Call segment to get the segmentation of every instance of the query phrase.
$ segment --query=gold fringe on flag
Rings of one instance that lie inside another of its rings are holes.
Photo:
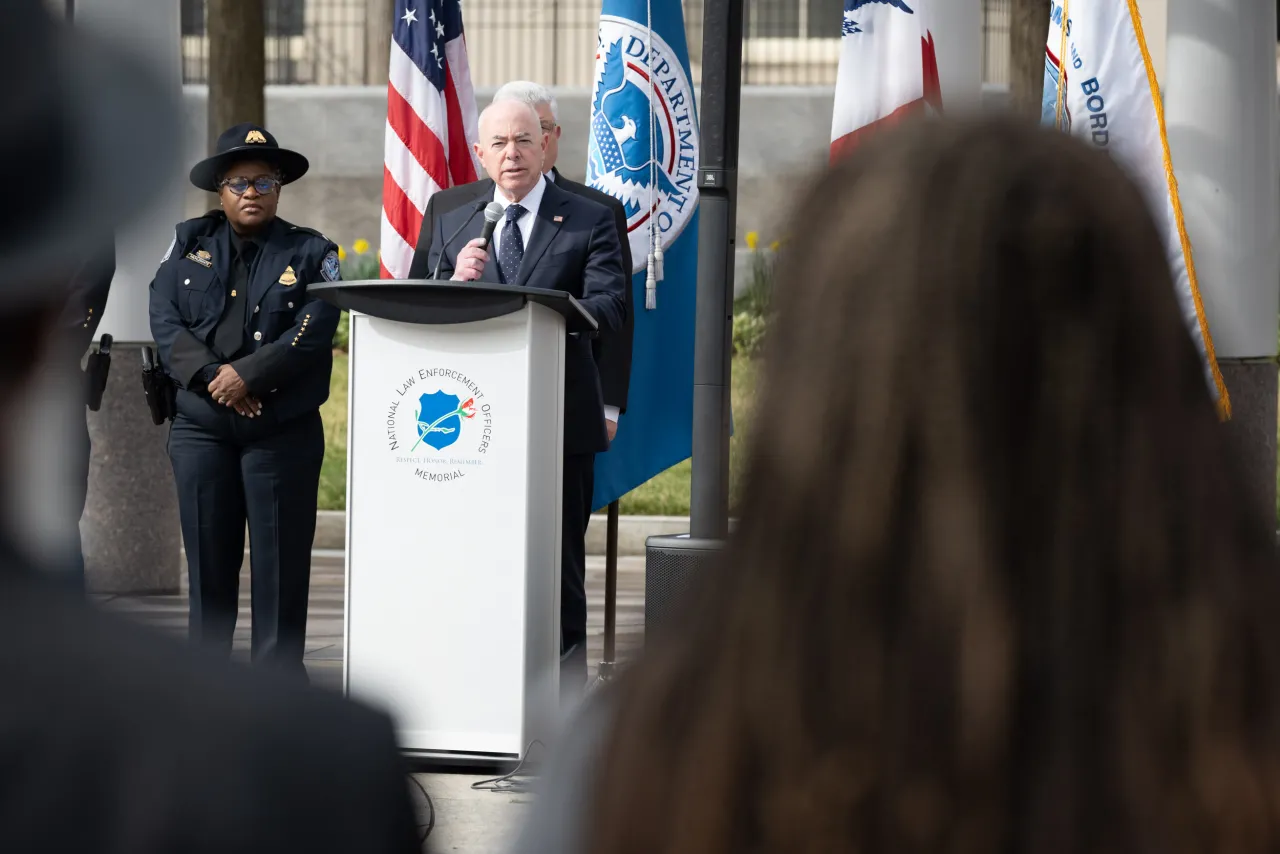
[[[1189,285],[1206,354],[1218,395],[1217,408],[1220,418],[1225,421],[1231,419],[1231,405],[1228,390],[1223,379],[1218,363],[1200,292],[1190,241],[1187,233],[1183,211],[1169,148],[1164,110],[1158,82],[1146,41],[1136,0],[1127,0],[1131,20],[1142,56],[1157,120],[1162,149],[1163,165],[1181,246],[1187,268]]]

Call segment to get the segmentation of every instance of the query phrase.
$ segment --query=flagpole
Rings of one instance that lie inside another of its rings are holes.
[[[606,526],[604,642],[602,661],[599,666],[597,682],[608,682],[614,674],[616,651],[616,609],[617,587],[618,537],[620,506],[618,500],[608,504]]]
[[[730,385],[732,328],[731,302],[735,228],[744,5],[743,0],[707,0],[705,5],[701,92],[701,158],[697,181],[700,194],[698,264],[696,300],[690,532],[694,539],[721,541],[728,536]]]

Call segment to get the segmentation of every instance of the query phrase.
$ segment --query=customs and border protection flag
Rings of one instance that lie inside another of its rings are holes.
[[[1111,154],[1130,174],[1145,194],[1164,244],[1184,322],[1203,359],[1206,380],[1221,417],[1230,418],[1230,400],[1219,369],[1198,286],[1191,244],[1188,237],[1169,148],[1159,87],[1146,44],[1136,0],[1053,0],[1047,43],[1042,118],[1044,124],[1060,128]]]
[[[914,115],[942,111],[941,91],[934,40],[928,25],[926,5],[932,0],[845,0],[831,139],[831,160],[835,160],[854,148],[864,136]]]
[[[602,508],[656,475],[691,456],[692,434],[694,331],[699,199],[695,181],[699,149],[698,125],[681,0],[604,0],[600,19],[588,153],[587,184],[618,199],[625,207],[635,267],[632,310],[635,320],[628,407],[609,451],[596,455],[593,510]]]

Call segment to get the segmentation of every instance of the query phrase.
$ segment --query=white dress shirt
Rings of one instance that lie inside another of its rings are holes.
[[[494,253],[501,244],[501,237],[507,224],[505,210],[512,204],[520,204],[526,211],[517,222],[526,252],[530,244],[531,235],[538,218],[537,216],[545,191],[546,181],[538,181],[536,185],[522,198],[514,202],[508,199],[496,185],[494,191],[494,200],[504,208],[504,217],[498,221],[491,239],[490,247]]]

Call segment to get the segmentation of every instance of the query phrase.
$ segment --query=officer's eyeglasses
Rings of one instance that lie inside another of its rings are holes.
[[[262,176],[252,180],[242,177],[236,177],[224,179],[219,186],[225,186],[238,196],[243,195],[248,189],[251,184],[259,195],[268,195],[275,192],[281,185],[281,181],[273,177]]]

